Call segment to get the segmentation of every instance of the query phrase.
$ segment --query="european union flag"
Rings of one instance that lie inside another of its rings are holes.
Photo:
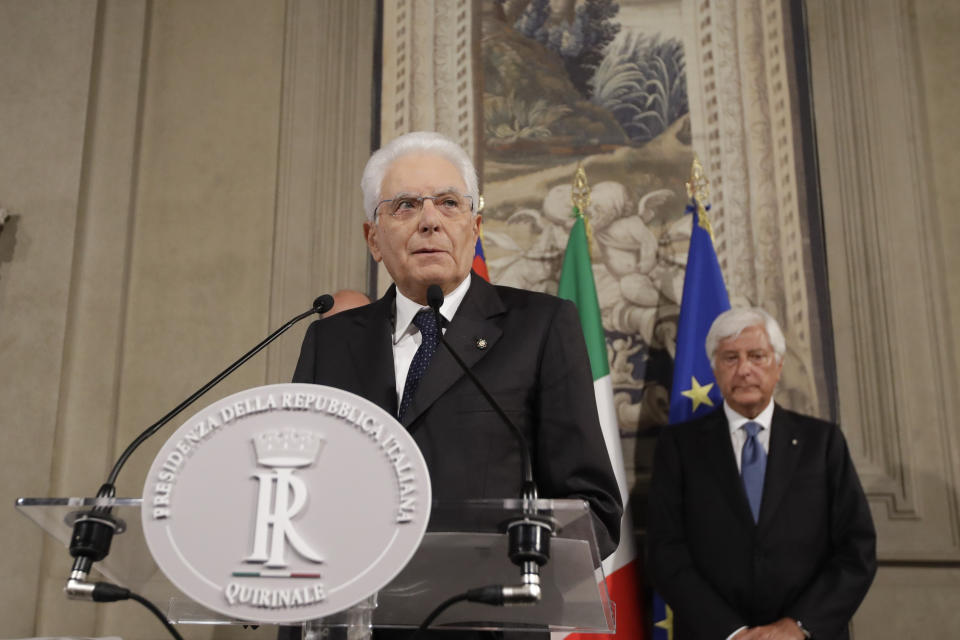
[[[705,338],[716,316],[730,308],[729,299],[712,241],[712,232],[705,208],[693,198],[687,208],[687,213],[692,213],[693,221],[680,310],[672,384],[670,398],[669,422],[673,424],[685,421],[713,410],[721,405],[722,397],[715,383],[711,365],[705,350]]]
[[[712,241],[712,230],[703,205],[693,198],[685,211],[692,214],[692,231],[685,274],[678,327],[672,385],[670,395],[669,423],[673,424],[685,421],[712,411],[722,405],[722,396],[716,384],[711,365],[705,349],[705,339],[711,325],[719,314],[730,308],[729,299]],[[653,601],[654,623],[653,640],[673,640],[673,612],[658,594],[654,593]]]

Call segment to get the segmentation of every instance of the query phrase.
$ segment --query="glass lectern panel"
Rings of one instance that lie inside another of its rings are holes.
[[[428,530],[417,552],[400,574],[375,596],[372,614],[373,627],[415,628],[441,601],[469,589],[492,584],[519,585],[520,570],[507,559],[506,524],[522,512],[521,500],[478,500],[455,503],[434,502]],[[536,628],[557,631],[610,632],[614,627],[614,616],[603,579],[592,520],[586,503],[579,500],[537,500],[533,505],[540,516],[548,517],[555,526],[550,560],[541,570],[542,599],[532,606],[496,607],[465,602],[452,606],[436,620],[433,627],[518,630]],[[61,543],[68,546],[76,516],[94,506],[113,506],[122,530],[114,539],[109,556],[93,566],[108,580],[126,587],[157,603],[174,623],[221,624],[241,623],[197,605],[173,586],[156,566],[145,544],[140,517],[141,499],[65,498],[18,499],[16,507]],[[330,626],[350,624],[351,614],[343,612],[324,620]],[[64,572],[65,580],[71,564],[65,551]]]

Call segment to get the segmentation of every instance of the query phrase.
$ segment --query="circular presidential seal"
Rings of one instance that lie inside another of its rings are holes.
[[[348,608],[380,590],[402,570],[419,546],[429,518],[431,490],[426,464],[412,437],[390,414],[359,396],[332,387],[291,383],[250,388],[210,405],[186,421],[164,445],[151,466],[144,486],[142,517],[147,544],[162,572],[187,596],[210,609],[233,618],[268,623],[291,623],[324,617]]]

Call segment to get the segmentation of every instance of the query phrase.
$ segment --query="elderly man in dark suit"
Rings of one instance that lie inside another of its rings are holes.
[[[786,341],[776,321],[761,309],[734,309],[717,316],[705,343],[724,402],[723,407],[699,419],[662,429],[656,450],[649,506],[648,553],[654,584],[677,614],[677,640],[848,639],[848,623],[867,592],[876,571],[875,533],[869,509],[841,431],[836,425],[785,410],[771,400],[782,369]]]
[[[470,272],[481,222],[476,171],[466,153],[455,143],[436,133],[418,132],[398,137],[370,157],[361,181],[367,218],[362,228],[373,259],[383,262],[395,283],[380,300],[312,323],[304,339],[294,381],[330,385],[361,395],[395,415],[408,428],[422,450],[430,472],[434,498],[441,500],[518,497],[521,489],[521,458],[515,437],[439,343],[439,330],[503,407],[531,444],[536,481],[542,497],[582,498],[590,504],[603,556],[616,549],[622,508],[620,495],[599,424],[588,357],[576,310],[571,303],[548,295],[491,285]],[[439,284],[444,294],[442,327],[437,327],[426,301],[427,288]]]

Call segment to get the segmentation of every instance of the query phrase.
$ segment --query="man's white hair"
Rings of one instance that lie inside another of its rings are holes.
[[[758,307],[751,308],[740,308],[727,310],[716,317],[708,332],[705,345],[708,358],[714,368],[717,347],[720,342],[726,339],[738,337],[747,327],[760,326],[764,328],[775,353],[778,362],[782,362],[786,349],[786,343],[783,332],[775,319],[763,309]]]
[[[394,139],[372,154],[363,171],[361,182],[364,209],[368,221],[374,222],[375,209],[382,198],[381,193],[382,182],[390,166],[401,157],[416,154],[426,154],[440,156],[452,163],[458,170],[466,186],[467,194],[471,198],[473,215],[476,216],[479,203],[479,193],[477,172],[469,156],[463,148],[448,137],[436,132],[419,131],[405,134]]]

